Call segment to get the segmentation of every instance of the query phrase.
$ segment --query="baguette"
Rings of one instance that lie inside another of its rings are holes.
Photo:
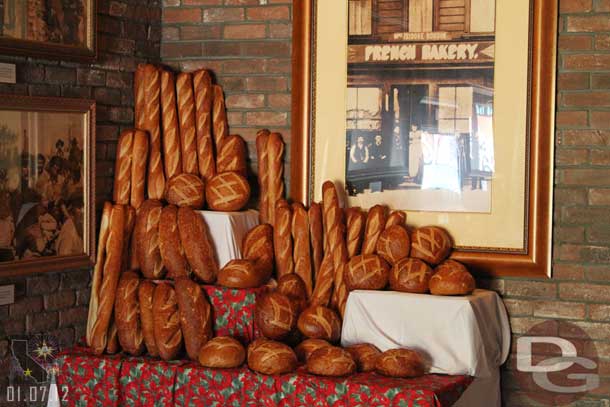
[[[197,144],[195,122],[195,103],[194,99],[192,77],[190,73],[179,73],[176,80],[176,88],[180,128],[182,159],[182,169],[184,173],[193,174],[199,174],[197,154]]]
[[[193,360],[197,360],[199,355],[199,351],[204,344],[214,336],[212,329],[213,322],[211,305],[206,299],[203,291],[199,285],[187,278],[178,278],[175,283],[175,288],[180,318],[180,326],[183,334],[186,350],[189,357]]]
[[[149,134],[145,131],[139,130],[135,130],[134,135],[133,149],[131,171],[131,190],[130,203],[133,208],[138,210],[145,199],[145,189],[149,151]]]
[[[203,69],[193,73],[193,82],[195,102],[196,135],[199,172],[200,176],[207,183],[216,173],[216,166],[214,158],[214,144],[212,134],[212,118],[213,90],[210,72]]]
[[[291,235],[292,215],[290,207],[288,206],[278,205],[275,211],[276,224],[274,228],[274,249],[275,259],[277,278],[294,272],[293,255],[293,247]]]
[[[206,224],[202,216],[190,208],[186,207],[178,208],[178,229],[182,245],[189,265],[195,277],[201,281],[208,284],[214,282],[218,273],[218,263],[214,252],[214,248],[210,240]]]
[[[214,98],[213,99],[213,117],[212,119],[214,140],[217,152],[221,149],[224,142],[229,135],[229,129],[226,111],[225,101],[222,87],[218,85],[213,85]]]
[[[324,254],[323,241],[323,226],[321,205],[318,203],[312,202],[308,212],[308,219],[310,230],[310,236],[312,251],[312,261],[314,281],[317,279]]]
[[[364,228],[366,220],[366,216],[359,208],[353,207],[346,210],[347,226],[347,246],[348,258],[352,258],[360,253],[364,232]]]
[[[136,273],[131,271],[123,273],[118,284],[114,309],[115,315],[115,320],[118,332],[118,336],[121,347],[128,353],[135,356],[140,355],[144,350],[144,341],[142,329],[140,321],[140,309],[138,301],[138,288],[140,283],[140,279]]]
[[[141,271],[144,277],[151,279],[159,279],[163,277],[165,273],[159,247],[159,223],[162,210],[162,205],[159,201],[153,200],[147,200],[141,207],[137,215],[135,231],[136,243],[136,252]]]
[[[294,271],[304,282],[308,299],[310,298],[313,290],[312,271],[310,248],[309,226],[307,212],[301,203],[294,203],[292,206],[293,211],[292,222],[292,228],[294,267]]]
[[[161,147],[160,122],[160,74],[158,69],[152,65],[148,64],[139,64],[136,70],[134,79],[135,107],[135,118],[136,128],[148,131],[149,135],[149,157],[147,177],[147,190],[149,199],[162,199],[165,186],[165,179],[162,160]]]
[[[246,145],[243,139],[238,135],[229,135],[219,149],[217,159],[217,169],[219,173],[227,172],[231,171],[236,172],[244,177],[247,177],[246,154],[247,156]]]
[[[388,217],[388,218],[385,225],[385,229],[387,229],[392,226],[397,225],[405,227],[406,225],[406,216],[405,212],[401,211],[393,211]]]
[[[135,228],[136,217],[136,213],[135,209],[130,206],[126,206],[126,217],[125,224],[124,239],[122,259],[122,266],[121,271],[131,270],[130,263],[130,256],[129,252],[131,245],[131,241],[136,239],[133,239],[133,232]]]
[[[166,70],[161,70],[161,117],[163,133],[162,138],[165,174],[166,180],[182,173],[182,166],[181,143],[176,103],[176,87],[173,73]]]
[[[267,145],[267,149],[268,163],[267,167],[268,175],[268,195],[269,223],[273,226],[275,226],[275,205],[277,201],[284,198],[283,162],[284,149],[285,147],[281,135],[278,133],[270,133]]]
[[[269,223],[269,201],[268,190],[269,186],[268,159],[268,153],[267,144],[269,139],[270,131],[267,129],[262,129],[257,132],[256,138],[257,160],[258,181],[259,187],[259,220],[261,224]]]
[[[332,255],[328,252],[324,257],[321,264],[319,272],[316,276],[316,280],[313,292],[311,297],[310,304],[312,306],[318,305],[328,307],[333,292],[334,278],[333,279],[334,271],[334,267]]]
[[[118,353],[120,350],[120,346],[118,336],[118,332],[116,324],[114,320],[114,312],[111,318],[110,326],[108,332],[108,337],[106,349],[106,353],[112,355]]]
[[[156,343],[154,333],[153,300],[155,285],[156,284],[149,280],[142,280],[138,288],[138,300],[140,308],[140,313],[141,323],[144,341],[149,355],[153,357],[159,357],[159,352]]]
[[[376,251],[376,247],[379,236],[384,230],[386,222],[386,208],[381,205],[375,205],[369,210],[366,222],[364,241],[362,247],[362,254],[374,254]]]
[[[134,134],[134,130],[124,130],[120,135],[117,145],[114,177],[113,200],[116,204],[126,205],[130,203],[131,185],[131,171],[133,152]]]
[[[179,234],[177,217],[178,209],[175,205],[170,205],[163,208],[160,216],[159,227],[159,248],[163,264],[168,271],[168,278],[172,279],[176,279],[180,277],[188,277],[189,273],[188,266]]]
[[[165,360],[171,360],[176,358],[182,347],[183,337],[180,327],[180,319],[176,295],[174,288],[168,283],[160,283],[154,288],[152,310],[153,308],[153,325],[155,340],[161,358]]]

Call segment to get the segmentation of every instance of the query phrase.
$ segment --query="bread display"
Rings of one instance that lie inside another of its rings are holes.
[[[185,253],[188,263],[193,274],[199,281],[206,283],[210,283],[214,282],[218,273],[218,264],[212,243],[211,243],[206,224],[202,216],[190,208],[186,207],[178,208],[178,229],[181,243]]]
[[[268,269],[256,267],[254,262],[249,260],[244,260],[236,259],[229,262],[218,272],[217,283],[225,287],[245,289],[246,288],[254,288],[262,286],[268,281],[271,276],[271,271]]]
[[[131,170],[133,153],[134,131],[132,130],[124,130],[120,135],[117,145],[114,177],[113,200],[116,204],[127,205],[130,203],[131,189]]]
[[[106,348],[108,331],[113,311],[117,287],[121,271],[126,211],[125,206],[105,203],[101,222],[97,261],[93,276],[87,326],[86,339],[88,345],[96,355],[102,354]]]
[[[321,306],[311,306],[302,312],[298,319],[297,325],[300,332],[305,336],[309,338],[322,339],[332,342],[336,342],[340,339],[341,331],[341,320],[334,311],[329,308]]]
[[[284,275],[289,274],[294,272],[293,253],[293,243],[291,234],[292,224],[292,212],[290,206],[276,205],[275,214],[275,224],[273,230],[273,239],[275,263],[275,267],[278,278]]]
[[[345,275],[345,282],[349,290],[363,289],[366,290],[379,290],[385,288],[388,282],[390,267],[385,261],[378,256],[370,254],[365,256],[364,254],[353,257],[349,262],[346,268]]]
[[[247,154],[245,141],[238,135],[229,135],[224,141],[222,145],[217,152],[217,156],[216,165],[218,173],[232,171],[237,173],[244,177],[247,177],[247,173],[246,158]]]
[[[134,139],[132,152],[131,175],[131,186],[130,203],[137,211],[145,200],[145,191],[149,150],[149,136],[147,132],[140,130],[134,130]]]
[[[249,199],[250,195],[250,187],[246,179],[240,175],[234,172],[226,172],[214,176],[206,186],[206,196],[210,209],[218,211],[239,211],[245,206]]]
[[[267,163],[268,181],[268,197],[269,223],[273,226],[275,226],[275,203],[279,200],[284,198],[284,187],[283,171],[284,167],[283,162],[284,152],[285,146],[282,138],[280,134],[275,132],[270,134],[267,143],[267,155],[268,159]]]
[[[214,145],[212,133],[212,118],[213,90],[211,76],[207,70],[202,69],[192,73],[195,103],[196,140],[197,148],[197,156],[198,160],[199,174],[207,184],[216,173],[216,166],[214,156]]]
[[[269,184],[268,157],[268,153],[267,144],[269,139],[270,131],[267,129],[262,129],[257,132],[256,137],[257,163],[257,175],[259,187],[259,219],[261,224],[268,223],[270,218],[269,211],[270,209],[268,192]]]
[[[362,243],[364,236],[364,231],[366,219],[366,214],[360,210],[360,208],[353,207],[346,210],[347,235],[346,240],[348,259],[360,254]]]
[[[333,290],[334,278],[334,267],[332,255],[326,254],[321,265],[320,270],[316,278],[315,284],[310,301],[311,305],[329,306]]]
[[[246,358],[246,352],[242,344],[234,338],[227,336],[220,336],[212,339],[205,343],[200,349],[198,358],[200,365],[211,368],[220,368],[225,369],[238,367],[242,365]]]
[[[195,102],[194,98],[192,78],[191,74],[182,72],[177,75],[176,82],[176,88],[180,134],[182,161],[182,172],[190,174],[199,174],[195,120]]]
[[[152,306],[153,312],[153,328],[155,341],[160,357],[165,360],[171,360],[177,357],[182,347],[183,336],[180,325],[180,318],[175,290],[169,283],[159,283],[154,289]]]
[[[344,349],[349,352],[356,364],[358,371],[363,372],[367,372],[375,370],[376,364],[381,352],[378,348],[373,345],[365,343],[361,343],[363,344],[358,344],[349,346]]]
[[[389,280],[391,290],[397,291],[415,293],[427,293],[429,290],[429,285],[430,279],[433,274],[433,269],[421,260],[413,258],[404,258],[396,263],[391,270]]]
[[[397,225],[405,227],[406,223],[406,216],[405,212],[401,211],[392,211],[390,215],[388,217],[385,225],[385,229],[387,229],[392,226]]]
[[[249,368],[260,373],[268,375],[276,375],[290,372],[296,369],[297,365],[297,358],[293,350],[288,346],[282,343],[266,339],[257,339],[248,346],[247,353],[247,360]]]
[[[450,237],[444,229],[434,226],[428,226],[415,229],[411,236],[411,257],[418,258],[433,266],[439,264],[449,256],[452,248],[452,242]]]
[[[394,377],[416,377],[424,375],[425,369],[421,356],[416,351],[408,349],[392,349],[384,352],[378,357],[375,369],[377,373],[387,376]]]
[[[464,265],[454,260],[447,260],[435,268],[434,274],[430,279],[429,286],[431,294],[438,295],[468,295],[477,287],[474,279]]]
[[[194,360],[198,360],[201,347],[214,336],[212,328],[213,321],[211,305],[205,297],[202,289],[198,284],[191,280],[185,277],[176,279],[175,284],[175,292],[177,300],[180,319],[180,327],[183,335],[186,351],[190,359]]]
[[[144,339],[141,325],[140,310],[138,299],[138,289],[140,280],[136,272],[128,271],[122,274],[117,288],[114,312],[114,318],[118,334],[118,338],[122,349],[129,354],[136,356],[141,354],[144,350]]]
[[[160,95],[161,109],[162,137],[163,159],[166,181],[183,172],[182,161],[181,142],[176,100],[176,87],[173,73],[166,70],[161,70],[160,74],[161,86],[161,97]]]
[[[244,237],[242,244],[242,255],[244,259],[253,261],[256,267],[262,269],[262,271],[271,275],[273,271],[274,265],[273,229],[270,224],[263,224],[253,227]]]
[[[381,205],[374,205],[369,211],[367,217],[361,254],[375,254],[378,239],[385,227],[386,221],[386,208]]]
[[[350,354],[346,350],[339,347],[331,346],[327,346],[316,350],[310,355],[306,363],[307,371],[310,373],[323,376],[345,376],[354,373],[356,369],[356,365]]]
[[[298,345],[294,349],[298,359],[302,363],[306,363],[312,353],[317,350],[323,347],[327,347],[332,346],[328,341],[322,339],[318,339],[308,338],[303,341]]]
[[[136,244],[136,252],[141,271],[144,277],[151,279],[159,279],[163,277],[166,271],[162,262],[159,245],[159,226],[162,209],[162,205],[159,201],[153,200],[147,200],[142,205],[137,215],[135,230]]]
[[[203,180],[196,175],[187,173],[183,173],[172,178],[167,182],[165,196],[167,202],[179,207],[186,206],[190,207],[194,209],[202,209],[205,201],[205,189]]]
[[[153,357],[159,356],[159,352],[156,343],[154,332],[153,300],[155,285],[151,280],[142,280],[139,285],[138,290],[138,300],[140,308],[140,318],[144,341],[148,354]]]
[[[148,199],[162,200],[165,187],[165,178],[163,166],[161,147],[160,114],[160,75],[159,71],[155,66],[148,64],[139,64],[136,70],[134,79],[135,105],[135,127],[141,130],[147,131],[149,135],[149,156],[147,176],[147,187]]]
[[[287,297],[297,299],[307,299],[307,292],[305,284],[301,278],[297,274],[291,273],[293,274],[287,274],[279,278],[277,282],[277,286],[276,291],[287,296]]]
[[[310,249],[310,244],[309,227],[307,211],[301,203],[294,203],[292,206],[292,227],[293,249],[294,271],[303,281],[305,285],[308,299],[311,295],[313,290],[313,284],[312,267]]]
[[[272,292],[266,294],[257,300],[255,310],[255,321],[261,332],[267,338],[280,340],[284,338],[295,328],[297,320],[297,309],[295,304],[291,301],[289,297],[277,292]]]
[[[385,229],[379,236],[377,243],[376,250],[377,254],[385,260],[391,265],[395,264],[398,261],[408,256],[411,248],[411,242],[407,230],[402,226],[396,224]]]
[[[323,236],[324,237],[322,215],[322,206],[318,203],[312,202],[308,211],[308,221],[310,229],[311,253],[311,259],[313,270],[314,281],[317,279],[324,255]]]

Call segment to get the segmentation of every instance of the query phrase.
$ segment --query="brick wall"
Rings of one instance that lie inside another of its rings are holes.
[[[97,206],[99,210],[104,201],[112,197],[112,180],[116,143],[120,130],[133,125],[133,73],[138,62],[155,61],[159,60],[161,8],[160,0],[98,0],[99,7],[98,22],[98,61],[93,65],[5,56],[0,56],[0,61],[17,64],[17,84],[12,85],[0,84],[0,94],[74,97],[95,99],[97,103],[97,127],[96,160]],[[56,335],[65,346],[84,336],[89,298],[90,271],[86,269],[19,278],[1,279],[0,284],[15,284],[15,304],[0,306],[0,361],[5,356],[9,345],[6,336],[47,332]],[[0,373],[0,388],[4,388],[6,375]]]

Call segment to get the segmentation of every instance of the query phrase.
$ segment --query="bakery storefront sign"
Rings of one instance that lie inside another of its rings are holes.
[[[445,63],[454,61],[459,62],[493,62],[494,58],[494,42],[452,42],[450,43],[419,43],[415,44],[399,43],[355,45],[350,45],[348,49],[348,63]]]

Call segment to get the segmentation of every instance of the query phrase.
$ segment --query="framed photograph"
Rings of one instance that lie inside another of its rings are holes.
[[[83,62],[93,62],[96,57],[96,19],[97,13],[96,0],[2,0],[0,4],[0,53],[21,55],[40,58],[61,59]]]
[[[480,274],[550,276],[555,89],[558,2],[554,0],[517,0],[509,2],[494,0],[349,0],[335,1],[305,0],[296,5],[293,27],[293,76],[291,178],[291,198],[307,202],[321,199],[321,184],[330,179],[345,189],[345,204],[366,209],[378,204],[405,211],[410,226],[439,225],[448,230],[455,240],[455,257]]]
[[[94,259],[95,223],[95,102],[90,100],[62,98],[49,98],[2,95],[0,99],[0,276],[20,275],[35,272],[72,269],[91,265]]]

